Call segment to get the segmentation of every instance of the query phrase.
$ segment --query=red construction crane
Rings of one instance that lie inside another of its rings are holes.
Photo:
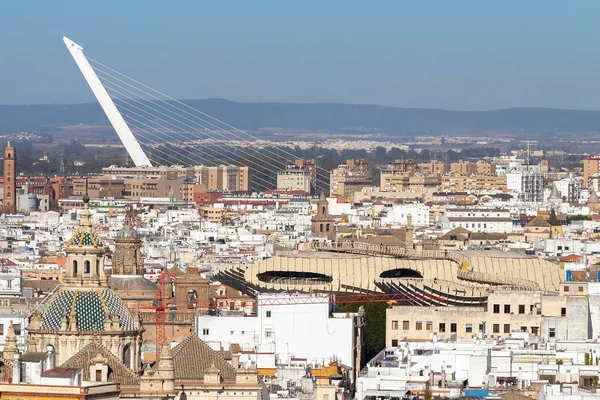
[[[273,296],[247,300],[248,305],[253,307],[266,306],[322,304],[340,304],[363,303],[385,302],[389,304],[406,301],[444,301],[444,297],[417,295],[375,293],[363,294],[359,293],[337,294],[322,292],[314,292],[312,296],[301,295]],[[166,297],[165,293],[169,278],[176,281],[177,277],[163,272],[160,276],[154,306],[146,307],[141,307],[137,310],[149,309],[155,311],[156,347],[156,357],[159,358],[162,347],[166,342],[166,310],[189,309],[204,309],[211,310],[222,308],[213,300],[208,299],[204,300],[198,299],[192,304],[187,301],[178,302],[173,297],[170,302]],[[233,299],[218,299],[222,300],[235,300]]]

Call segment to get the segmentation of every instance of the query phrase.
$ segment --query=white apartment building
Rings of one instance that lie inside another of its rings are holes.
[[[509,233],[513,232],[513,225],[510,211],[506,209],[496,208],[447,208],[445,214],[442,220],[442,229],[448,231],[460,227],[467,229],[472,232],[499,233]]]
[[[514,192],[519,194],[519,200],[527,202],[539,202],[543,201],[544,185],[544,176],[542,173],[531,170],[520,170],[513,169],[512,171],[506,174],[507,180],[507,190]]]
[[[412,226],[429,226],[430,212],[430,207],[422,203],[409,203],[405,204],[395,204],[391,207],[386,208],[385,215],[381,219],[381,225],[396,225],[405,226],[407,223],[407,218],[409,214],[412,216]]]
[[[554,182],[556,188],[564,199],[568,202],[578,202],[581,195],[583,183],[583,177],[574,177],[571,175],[570,177],[559,180]]]
[[[196,320],[196,332],[200,338],[216,349],[227,348],[232,344],[238,344],[246,354],[274,353],[280,364],[289,365],[292,359],[303,358],[313,364],[327,365],[334,358],[342,364],[357,368],[360,362],[360,355],[356,352],[363,337],[360,331],[362,317],[355,314],[339,313],[331,313],[330,296],[323,294],[302,294],[272,293],[258,295],[257,302],[256,315],[249,316],[227,313],[217,316],[197,315]],[[271,367],[261,365],[258,357],[258,368]]]

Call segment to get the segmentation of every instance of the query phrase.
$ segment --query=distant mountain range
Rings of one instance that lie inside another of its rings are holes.
[[[503,133],[518,135],[524,132],[550,136],[563,133],[588,133],[600,130],[600,111],[584,111],[537,108],[517,108],[487,111],[451,111],[432,109],[418,109],[381,106],[328,103],[246,103],[217,99],[183,100],[189,105],[241,129],[256,131],[261,128],[279,128],[287,131],[357,133],[374,132],[397,134],[416,134],[421,133],[450,134]],[[0,106],[0,133],[9,133],[23,130],[45,133],[54,131],[62,126],[85,125],[109,125],[108,121],[97,102],[84,104]]]

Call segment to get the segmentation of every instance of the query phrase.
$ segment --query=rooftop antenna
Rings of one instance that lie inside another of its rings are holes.
[[[527,140],[527,156],[526,160],[527,166],[527,170],[529,170],[530,158],[530,142],[531,141]]]
[[[150,161],[120,113],[92,67],[83,52],[83,47],[77,44],[66,37],[62,37],[64,42],[91,89],[126,149],[136,167],[151,167],[152,165]]]

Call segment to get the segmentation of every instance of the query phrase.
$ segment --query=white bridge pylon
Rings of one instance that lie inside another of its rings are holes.
[[[82,47],[66,37],[62,37],[64,42],[91,89],[126,149],[136,167],[148,167],[152,166],[150,161],[119,111],[85,56]]]

